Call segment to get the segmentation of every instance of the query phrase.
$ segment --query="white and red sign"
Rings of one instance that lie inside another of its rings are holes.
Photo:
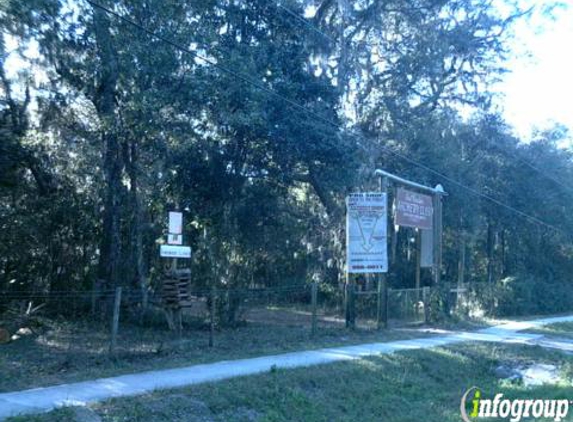
[[[396,198],[396,210],[395,221],[398,225],[428,230],[432,229],[433,223],[433,210],[432,197],[430,196],[407,190],[402,188],[398,188]]]

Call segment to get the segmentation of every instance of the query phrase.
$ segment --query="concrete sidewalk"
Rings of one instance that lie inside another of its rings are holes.
[[[573,322],[573,315],[522,322],[512,322],[474,332],[465,332],[438,337],[330,348],[308,351],[295,352],[255,358],[219,362],[165,370],[152,371],[95,380],[0,394],[0,420],[19,414],[45,412],[60,406],[73,405],[83,405],[115,397],[139,395],[159,389],[175,388],[265,372],[274,367],[281,368],[294,368],[359,359],[367,356],[392,353],[397,351],[432,348],[470,341],[505,342],[543,345],[542,335],[519,334],[518,331],[529,329],[560,322]]]

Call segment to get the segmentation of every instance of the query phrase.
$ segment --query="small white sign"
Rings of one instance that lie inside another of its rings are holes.
[[[168,258],[191,258],[191,248],[187,246],[162,245],[161,245],[160,248],[160,256]]]
[[[182,234],[182,213],[180,212],[169,212],[169,233],[172,234]]]
[[[182,245],[183,235],[179,234],[168,234],[167,241],[168,244],[173,245]]]

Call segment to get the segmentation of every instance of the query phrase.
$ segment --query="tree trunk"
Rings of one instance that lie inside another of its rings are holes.
[[[487,259],[487,279],[488,283],[493,283],[494,281],[494,238],[495,237],[494,230],[492,222],[488,219],[487,232],[487,243],[486,247]]]
[[[501,272],[503,277],[506,277],[508,272],[507,265],[506,241],[506,233],[505,229],[502,229],[500,234],[500,238],[501,246],[500,245],[501,253]]]
[[[102,136],[105,150],[103,163],[106,182],[103,217],[103,228],[98,267],[98,277],[104,281],[109,289],[120,285],[121,250],[120,217],[121,188],[122,190],[121,179],[123,167],[121,152],[117,131],[116,102],[116,90],[118,78],[118,67],[112,43],[109,19],[104,11],[94,8],[94,28],[98,49],[97,53],[101,68],[97,82],[98,88],[94,100],[102,125]]]
[[[143,234],[142,232],[143,218],[140,198],[138,172],[138,154],[136,141],[132,139],[129,143],[124,143],[124,159],[129,177],[130,181],[130,199],[131,213],[130,236],[130,267],[133,268],[133,276],[132,281],[134,289],[139,289],[141,297],[142,310],[146,308],[147,302],[146,275],[143,254]]]
[[[464,286],[465,280],[466,256],[466,236],[465,231],[462,231],[459,240],[459,251],[458,274],[458,287]]]
[[[349,5],[347,0],[338,0],[338,7],[340,15],[339,29],[340,35],[340,56],[338,68],[338,76],[337,80],[341,95],[342,101],[346,100],[346,90],[348,74],[348,58],[347,43],[345,35],[345,31],[347,23],[347,18],[349,10]]]
[[[458,237],[459,246],[458,263],[458,287],[462,287],[465,282],[466,258],[466,243],[467,236],[465,228],[464,214],[464,210],[462,208],[459,218],[460,229],[460,233]],[[463,145],[462,141],[462,158],[463,156]]]
[[[327,190],[325,190],[317,176],[316,171],[313,166],[309,166],[309,182],[320,201],[325,208],[327,213],[329,217],[332,221],[336,221],[341,216],[342,210],[338,206],[335,201]]]

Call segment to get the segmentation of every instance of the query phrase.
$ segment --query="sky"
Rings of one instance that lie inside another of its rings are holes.
[[[523,139],[529,138],[536,127],[541,129],[550,127],[555,123],[561,123],[568,127],[573,135],[573,1],[561,2],[553,0],[520,0],[519,7],[525,9],[535,6],[531,17],[520,21],[514,26],[515,36],[511,45],[512,54],[507,66],[510,71],[495,88],[501,94],[496,103],[503,108],[506,120],[514,127],[515,133]],[[560,3],[570,3],[556,8],[548,13],[547,7],[555,6]]]

